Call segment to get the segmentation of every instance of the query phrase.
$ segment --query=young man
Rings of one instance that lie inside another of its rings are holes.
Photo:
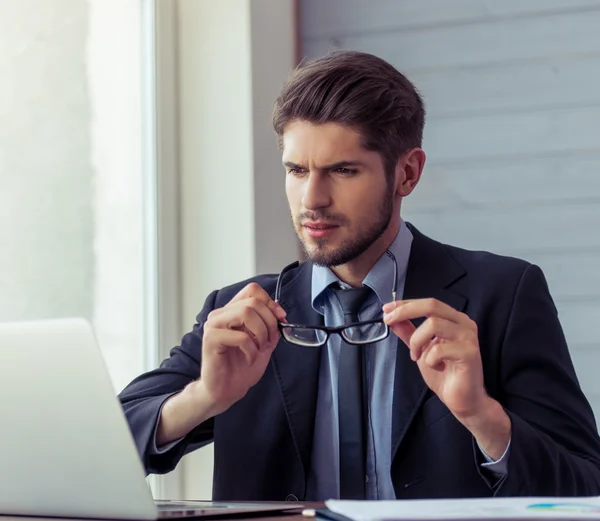
[[[400,219],[401,202],[418,184],[426,158],[421,143],[425,115],[422,101],[412,84],[389,64],[369,54],[340,51],[301,66],[289,79],[275,105],[274,126],[281,145],[291,217],[309,261],[288,267],[278,276],[264,275],[209,294],[194,328],[158,369],[136,379],[119,395],[147,472],[164,473],[174,468],[184,453],[215,440],[214,498],[234,500],[317,500],[335,497],[376,499],[532,495],[600,495],[600,445],[593,414],[578,384],[557,314],[541,270],[527,262],[483,252],[470,252],[433,241]]]

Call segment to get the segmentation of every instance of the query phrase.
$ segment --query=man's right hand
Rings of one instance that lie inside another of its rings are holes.
[[[280,337],[277,321],[285,319],[286,313],[257,283],[251,283],[242,290],[224,307],[211,312],[204,327],[201,375],[198,384],[199,389],[215,407],[215,414],[219,414],[244,397],[250,388],[258,382],[265,372],[267,365]]]
[[[277,322],[285,319],[286,313],[280,305],[274,302],[262,287],[255,283],[251,283],[242,289],[226,306],[212,311],[205,322],[202,349],[202,362],[200,379],[190,384],[180,393],[169,398],[163,406],[157,433],[157,445],[163,445],[185,435],[202,422],[226,410],[246,395],[249,389],[258,382],[264,373],[272,353],[280,338]]]

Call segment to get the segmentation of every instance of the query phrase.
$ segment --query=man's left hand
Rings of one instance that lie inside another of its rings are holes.
[[[392,302],[383,307],[384,321],[409,348],[411,357],[417,364],[425,382],[463,425],[473,434],[485,453],[495,460],[501,457],[510,440],[510,419],[498,402],[489,397],[485,391],[477,325],[465,314],[435,299],[419,299]],[[409,320],[425,317],[425,321],[417,328]]]

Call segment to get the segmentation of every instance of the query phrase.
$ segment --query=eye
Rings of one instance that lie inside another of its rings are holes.
[[[341,167],[342,168],[338,168],[334,171],[344,176],[350,176],[354,175],[358,173],[358,170],[354,169],[347,168]]]
[[[304,169],[291,167],[287,169],[287,172],[288,174],[296,176],[302,175],[307,171]]]

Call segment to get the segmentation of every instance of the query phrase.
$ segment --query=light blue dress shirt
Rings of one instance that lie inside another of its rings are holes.
[[[392,403],[398,338],[391,332],[386,339],[366,347],[366,368],[369,409],[368,413],[366,473],[366,499],[396,499],[391,476]],[[331,335],[322,352],[311,468],[308,478],[306,500],[323,500],[340,497],[339,473],[339,438],[337,394],[338,388],[338,373],[341,339],[339,335]],[[363,281],[363,285],[369,286],[373,292],[359,313],[359,320],[367,320],[381,317],[383,304],[392,301],[394,267],[392,258],[384,254],[379,259]],[[343,313],[330,288],[331,284],[342,284],[329,268],[313,265],[311,296],[314,310],[324,316],[325,326],[337,326],[343,324]],[[396,299],[401,300],[403,296],[407,269],[413,237],[407,226],[403,222],[398,234],[389,249],[396,259],[398,288]],[[482,452],[487,463],[483,463],[497,478],[505,474],[509,446],[501,459],[495,462]]]

